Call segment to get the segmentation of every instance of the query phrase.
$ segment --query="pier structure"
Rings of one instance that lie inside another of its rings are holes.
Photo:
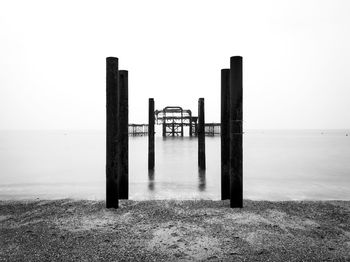
[[[204,131],[206,136],[211,136],[220,135],[221,133],[221,124],[219,123],[205,123],[204,127],[205,129]]]
[[[189,126],[189,133],[188,131],[189,136],[198,136],[198,117],[192,115],[192,111],[188,109],[184,109],[179,106],[168,106],[160,110],[155,110],[155,124],[162,125],[162,137],[171,136],[184,136],[184,127]],[[210,136],[219,135],[221,128],[220,129],[221,123],[204,123],[204,131],[205,135]]]
[[[132,136],[143,136],[148,134],[148,124],[129,124],[129,135]]]
[[[148,124],[129,124],[129,136],[144,136],[148,135]],[[221,124],[219,123],[205,123],[205,135],[208,136],[213,136],[220,135],[221,133]],[[192,130],[189,131],[189,135],[192,134],[192,136],[197,136],[197,129],[198,129],[197,125],[198,125],[197,121],[197,117],[192,117]],[[167,136],[172,136],[172,131],[168,129],[168,133]],[[184,126],[188,126],[187,125],[184,121]],[[174,137],[176,133],[177,132],[174,132]],[[185,136],[185,131],[184,134]]]
[[[197,117],[193,116],[191,110],[185,109],[179,106],[168,106],[160,110],[155,110],[155,118],[156,124],[162,124],[162,137],[171,136],[184,136],[184,127],[189,125],[189,136],[193,136],[196,135],[197,129]]]

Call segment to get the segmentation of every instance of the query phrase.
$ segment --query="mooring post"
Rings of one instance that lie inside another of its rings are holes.
[[[242,56],[234,56],[230,58],[230,89],[229,93],[230,101],[230,126],[229,130],[230,134],[229,139],[230,150],[229,158],[230,166],[229,164],[230,184],[230,208],[239,207],[243,207],[243,162],[242,127],[243,113],[242,102],[243,98],[242,75]]]
[[[229,108],[230,102],[229,96],[230,80],[229,82],[230,76],[230,69],[222,69],[221,72],[221,133],[221,192],[221,199],[223,200],[230,199],[230,186],[229,163],[229,134],[230,136],[229,127],[229,118],[230,106]]]
[[[118,88],[119,84],[118,67],[118,58],[112,57],[107,57],[106,60],[106,208],[118,208],[118,190],[117,149],[120,144],[117,143],[118,117],[117,119],[118,99]]]
[[[154,129],[155,120],[154,115],[154,100],[153,98],[149,98],[149,120],[148,139],[148,168],[149,170],[153,170],[154,168],[155,160],[155,156],[154,137],[155,134]]]
[[[129,186],[128,185],[129,181],[128,176],[128,71],[124,70],[119,70],[119,77],[118,110],[117,115],[119,127],[118,130],[118,143],[120,143],[120,147],[117,147],[121,150],[117,150],[117,157],[120,162],[118,165],[119,171],[118,169],[119,183],[118,181],[119,187],[119,199],[128,199]]]
[[[206,169],[205,149],[205,126],[204,107],[204,98],[199,98],[198,103],[198,164],[200,169]]]

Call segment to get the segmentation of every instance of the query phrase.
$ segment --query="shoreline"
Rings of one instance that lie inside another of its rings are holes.
[[[148,200],[142,201],[120,200],[120,209],[106,209],[104,201],[62,199],[58,200],[0,200],[0,261],[41,261],[45,260],[56,261],[187,261],[197,260],[224,261],[299,261],[303,260],[312,261],[333,260],[346,261],[350,259],[350,201],[333,200],[323,201],[260,201],[244,200],[244,209],[229,209],[229,201],[195,200]]]

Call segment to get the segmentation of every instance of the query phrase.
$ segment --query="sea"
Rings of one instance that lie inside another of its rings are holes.
[[[244,199],[277,201],[294,200],[350,200],[350,130],[246,130],[243,136],[243,185]],[[105,172],[106,148],[105,131],[84,130],[76,131],[58,130],[52,131],[0,131],[0,200],[53,199],[69,198],[76,199],[105,200],[106,176]],[[161,137],[158,131],[155,143],[155,170],[149,173],[147,166],[148,148],[148,136],[129,136],[129,199],[136,200],[171,199],[178,200],[190,200],[203,199],[220,200],[221,174],[220,160],[221,156],[221,143],[220,136],[206,136],[206,171],[199,172],[197,159],[198,141],[196,137]]]

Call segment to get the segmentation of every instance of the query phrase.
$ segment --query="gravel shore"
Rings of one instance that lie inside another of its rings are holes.
[[[195,260],[228,261],[350,261],[350,201],[310,201],[302,202],[290,201],[286,202],[244,201],[244,209],[229,209],[229,201],[134,201],[128,200],[120,201],[120,208],[116,210],[105,209],[104,201],[90,201],[65,199],[52,201],[0,201],[0,261],[191,261]]]

